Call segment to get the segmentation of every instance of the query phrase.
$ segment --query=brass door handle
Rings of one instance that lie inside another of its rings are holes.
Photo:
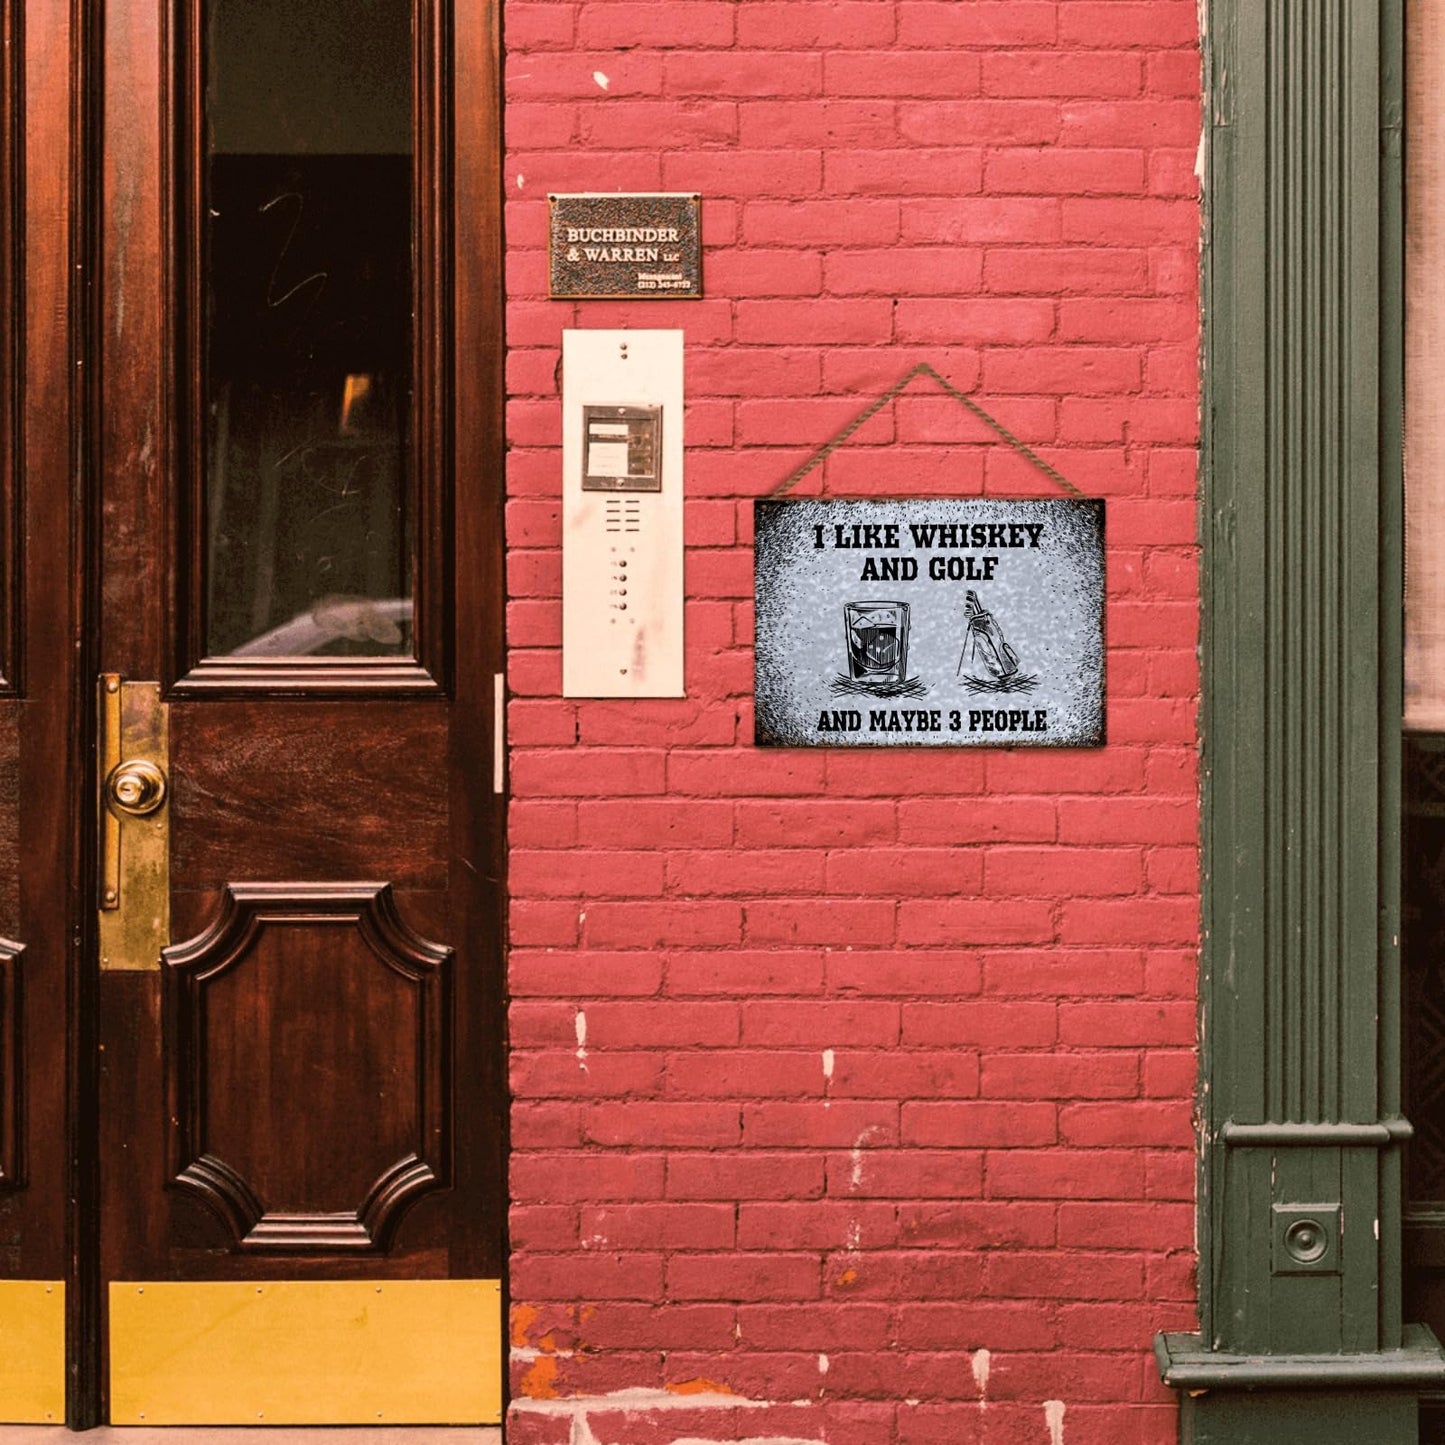
[[[109,774],[105,786],[107,804],[111,809],[132,817],[145,817],[159,809],[165,799],[167,788],[165,775],[156,764],[146,759],[137,759],[118,764]]]
[[[160,967],[160,951],[169,941],[169,772],[167,710],[155,682],[130,682],[115,674],[102,674],[98,690],[98,777],[100,962],[102,970],[154,970]]]

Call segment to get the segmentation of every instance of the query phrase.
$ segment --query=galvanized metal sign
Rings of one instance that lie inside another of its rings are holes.
[[[1095,746],[1104,743],[1104,502],[1095,499],[792,501],[755,502],[755,737],[757,744],[789,746],[976,745]]]
[[[652,194],[579,193],[549,195],[550,235],[550,295],[555,298],[587,299],[627,297],[650,299],[702,297],[699,195],[674,193]]]

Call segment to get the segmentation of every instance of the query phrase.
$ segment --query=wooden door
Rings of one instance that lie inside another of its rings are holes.
[[[29,77],[25,103],[24,199],[37,308],[17,334],[43,353],[18,410],[52,482],[42,497],[0,468],[25,543],[4,592],[16,641],[0,666],[0,1045],[0,1217],[20,1241],[4,1272],[33,1284],[65,1282],[73,1423],[475,1422],[498,1418],[504,1190],[501,953],[500,301],[495,7],[431,0],[113,0],[94,9],[29,0],[6,11]],[[7,1188],[5,1144],[22,1138],[32,1164],[24,1187]],[[24,1050],[2,1045],[24,960]]]

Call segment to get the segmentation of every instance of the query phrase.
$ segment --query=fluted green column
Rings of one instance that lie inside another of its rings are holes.
[[[1398,987],[1401,418],[1401,0],[1212,0],[1207,44],[1208,240],[1205,255],[1207,338],[1203,540],[1205,548],[1205,911],[1199,1336],[1165,1336],[1157,1345],[1166,1381],[1180,1388],[1186,1443],[1415,1445],[1417,1390],[1445,1379],[1445,1359],[1429,1332],[1402,1325],[1400,1299],[1401,1145]]]

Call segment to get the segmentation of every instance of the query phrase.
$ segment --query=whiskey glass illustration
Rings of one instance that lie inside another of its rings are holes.
[[[902,685],[907,679],[907,657],[910,607],[906,602],[850,602],[844,604],[846,644],[850,678],[866,686]]]

